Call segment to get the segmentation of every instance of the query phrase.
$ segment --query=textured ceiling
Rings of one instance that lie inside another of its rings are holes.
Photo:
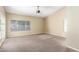
[[[7,6],[5,7],[6,11],[6,12],[11,13],[22,15],[31,16],[44,17],[49,16],[49,15],[54,13],[60,9],[64,7],[62,6],[40,6],[39,8],[41,12],[38,14],[36,13],[37,7],[35,6]]]

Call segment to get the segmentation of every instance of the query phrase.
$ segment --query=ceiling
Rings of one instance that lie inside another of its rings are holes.
[[[49,15],[54,13],[60,9],[64,7],[62,6],[40,6],[39,8],[41,12],[38,14],[36,13],[37,7],[38,6],[7,6],[5,7],[6,11],[6,12],[16,14],[28,16],[32,16],[43,17],[49,16]]]

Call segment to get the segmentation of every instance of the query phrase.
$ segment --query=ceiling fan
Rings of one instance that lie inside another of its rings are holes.
[[[39,12],[41,12],[39,8],[41,7],[39,6],[37,6],[37,8],[36,13],[39,14],[41,13]]]

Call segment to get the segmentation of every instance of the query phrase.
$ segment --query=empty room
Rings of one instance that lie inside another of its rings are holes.
[[[79,12],[79,7],[74,7],[58,6],[0,6],[0,52],[78,52],[79,50],[78,42],[79,42],[78,30],[79,30],[78,26],[79,16],[78,18]]]

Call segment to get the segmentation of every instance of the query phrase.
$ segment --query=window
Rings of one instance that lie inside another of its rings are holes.
[[[23,21],[11,20],[11,31],[25,31],[30,30],[30,22],[28,21]]]

